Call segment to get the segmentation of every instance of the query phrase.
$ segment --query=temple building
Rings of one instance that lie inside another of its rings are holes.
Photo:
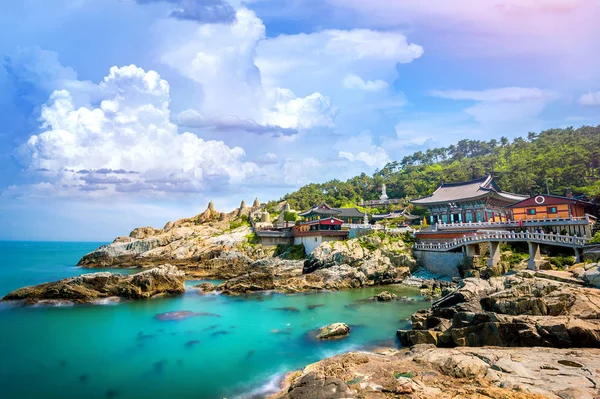
[[[381,222],[388,220],[398,219],[401,218],[405,220],[404,225],[408,225],[420,222],[420,216],[411,215],[407,209],[399,211],[393,211],[386,214],[372,214],[371,219],[374,223]]]
[[[509,206],[529,197],[501,191],[494,181],[493,176],[489,176],[465,182],[455,183],[444,183],[430,195],[410,201],[414,205],[425,207],[430,211],[430,224],[445,223],[482,222],[496,222],[510,220],[511,215]]]
[[[582,218],[588,215],[593,216],[597,215],[598,210],[598,206],[592,203],[573,198],[553,195],[537,195],[537,196],[529,198],[511,205],[510,207],[512,211],[513,219],[517,221],[521,220],[525,221],[534,220],[563,219]]]
[[[351,224],[362,224],[365,215],[356,208],[333,208],[324,203],[312,208],[305,212],[297,214],[305,219],[303,223],[334,217],[340,220],[344,223]]]

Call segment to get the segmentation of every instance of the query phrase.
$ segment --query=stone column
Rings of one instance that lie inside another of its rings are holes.
[[[577,248],[574,248],[575,253],[576,263],[580,263],[583,261],[582,250],[582,249],[575,247]]]
[[[528,242],[529,252],[530,260],[529,258],[528,265],[528,269],[533,270],[539,270],[539,266],[542,260],[541,257],[540,249],[540,245],[536,243],[530,242]]]
[[[500,247],[501,243],[499,242],[491,242],[489,243],[490,247],[490,257],[488,261],[488,267],[492,267],[497,265],[501,258]]]
[[[466,247],[466,256],[468,257],[472,257],[477,256],[477,248],[478,244],[467,244]]]

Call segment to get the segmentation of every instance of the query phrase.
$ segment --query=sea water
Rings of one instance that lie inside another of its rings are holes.
[[[395,330],[408,327],[410,314],[431,304],[418,296],[418,291],[397,286],[358,289],[348,291],[285,295],[266,293],[237,297],[229,297],[215,294],[201,295],[190,287],[199,282],[186,282],[189,290],[182,296],[101,305],[51,306],[17,306],[0,303],[0,399],[21,398],[133,398],[205,398],[262,397],[275,390],[284,374],[326,357],[352,350],[368,349],[375,345],[395,346]],[[82,255],[98,247],[101,243],[0,242],[0,296],[20,287],[90,272],[74,266]],[[313,337],[315,329],[334,322],[345,322],[351,326],[351,336],[342,340],[317,342]],[[385,290],[413,299],[385,303],[363,300]],[[157,315],[174,311],[190,311],[193,316],[180,320],[161,320]]]

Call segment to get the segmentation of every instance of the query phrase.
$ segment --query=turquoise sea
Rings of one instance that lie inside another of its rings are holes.
[[[397,287],[377,287],[349,291],[293,295],[263,294],[240,297],[201,295],[192,290],[179,297],[123,302],[117,304],[50,307],[25,307],[0,303],[0,398],[58,398],[62,399],[127,398],[209,398],[262,397],[277,387],[283,374],[332,355],[355,349],[366,349],[379,344],[395,345],[395,330],[409,326],[408,317],[417,310],[428,307],[430,303],[419,296],[417,290]],[[90,272],[74,266],[81,256],[103,243],[21,242],[0,242],[0,297],[17,288]],[[340,321],[352,326],[350,337],[339,341],[315,342],[308,332],[324,325]],[[359,302],[385,289],[416,300],[387,303]],[[177,321],[161,321],[155,315],[173,311],[190,311],[204,314]]]

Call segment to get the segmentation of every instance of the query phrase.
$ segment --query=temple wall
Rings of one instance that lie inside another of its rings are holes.
[[[419,265],[432,273],[444,275],[450,277],[460,277],[459,270],[459,265],[464,262],[465,257],[463,253],[449,252],[440,252],[419,250],[415,250],[414,255]]]

